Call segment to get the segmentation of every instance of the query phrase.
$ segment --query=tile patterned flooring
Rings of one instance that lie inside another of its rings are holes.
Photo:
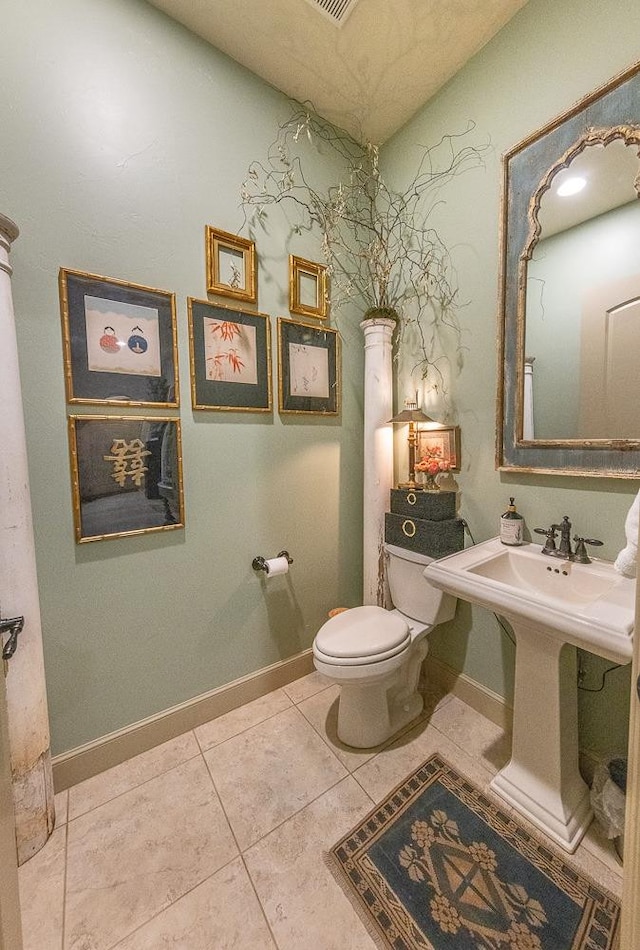
[[[57,826],[47,845],[19,871],[25,950],[159,950],[170,947],[185,950],[304,950],[373,950],[374,943],[323,862],[323,853],[432,752],[437,751],[482,787],[509,758],[509,738],[502,730],[453,696],[427,690],[424,712],[419,721],[383,748],[361,752],[342,746],[335,735],[338,689],[316,672],[305,677],[57,795]],[[593,825],[574,857],[575,864],[615,894],[621,892],[621,866],[605,836]]]

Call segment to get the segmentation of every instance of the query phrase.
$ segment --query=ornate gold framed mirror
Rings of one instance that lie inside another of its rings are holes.
[[[640,62],[508,152],[503,160],[501,319],[499,330],[496,468],[516,471],[640,478]]]

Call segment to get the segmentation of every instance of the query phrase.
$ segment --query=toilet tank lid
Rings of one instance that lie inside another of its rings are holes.
[[[420,564],[425,565],[425,566],[436,559],[424,554],[417,552],[388,543],[384,542],[384,547],[386,552],[400,558]]]

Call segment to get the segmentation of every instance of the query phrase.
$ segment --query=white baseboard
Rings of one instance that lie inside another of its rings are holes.
[[[457,671],[440,660],[428,655],[425,664],[425,670],[427,678],[441,686],[448,692],[454,695],[482,715],[506,731],[511,731],[513,710],[501,696],[462,672]]]
[[[281,661],[105,736],[54,757],[52,761],[55,792],[59,792],[128,759],[289,683],[313,671],[312,650],[308,649],[293,657]],[[499,694],[432,656],[427,656],[425,663],[426,676],[506,731],[511,731],[513,709]],[[588,751],[580,751],[580,769],[587,783],[591,784],[597,757]]]
[[[293,657],[281,661],[135,723],[54,757],[52,761],[54,788],[58,792],[89,778],[128,759],[289,683],[313,671],[312,649],[308,649]]]

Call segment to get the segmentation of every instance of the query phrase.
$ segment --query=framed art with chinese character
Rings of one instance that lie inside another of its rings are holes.
[[[417,435],[416,458],[416,469],[420,471],[435,472],[460,472],[460,426],[443,427],[430,429],[426,428],[418,430]]]
[[[60,268],[59,285],[63,338],[66,396],[68,403],[77,403],[165,407],[177,407],[179,403],[175,297],[173,293],[87,273]]]
[[[336,330],[302,323],[280,317],[278,321],[278,349],[279,409],[280,413],[306,413],[326,415],[337,415],[340,410],[340,377],[339,338]]]
[[[158,417],[73,415],[68,418],[75,536],[77,543],[127,536],[184,527],[181,436],[180,419]]]
[[[272,407],[271,387],[270,322],[267,315],[251,311],[245,311],[188,297],[187,302],[188,313],[192,404],[193,409],[225,410],[260,412],[270,412]]]
[[[206,226],[205,230],[206,252],[207,289],[209,293],[227,296],[246,302],[257,302],[257,262],[254,242],[230,233]]]
[[[327,315],[327,270],[325,266],[291,255],[289,259],[289,308],[291,312],[305,316],[325,319]]]

